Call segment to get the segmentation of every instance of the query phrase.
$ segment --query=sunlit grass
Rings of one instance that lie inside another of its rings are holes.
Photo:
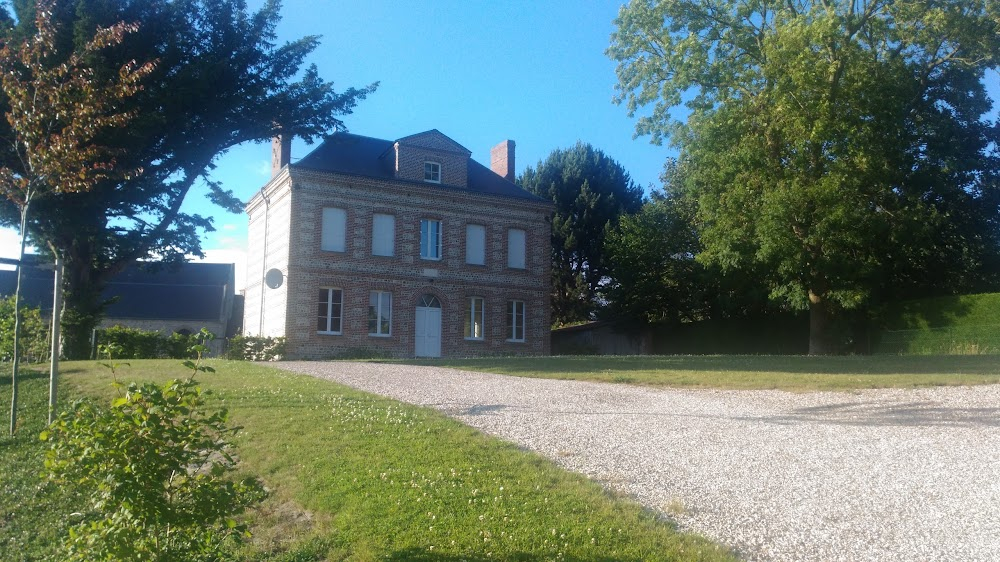
[[[796,391],[829,390],[849,390],[871,388],[990,384],[1000,383],[1000,356],[940,356],[848,356],[826,357],[798,356],[580,356],[487,358],[401,361],[409,364],[442,366],[477,371],[528,377],[638,384],[656,386],[737,389],[778,389]]]
[[[214,403],[230,408],[231,422],[244,427],[236,443],[243,470],[262,477],[272,494],[267,504],[253,515],[255,537],[253,545],[237,553],[239,560],[574,560],[578,561],[701,560],[729,560],[729,554],[708,540],[676,532],[670,524],[627,499],[614,497],[583,477],[563,471],[546,460],[460,424],[433,410],[410,406],[311,378],[243,362],[212,362],[218,373],[199,376],[205,387],[212,390]],[[68,392],[104,398],[110,394],[109,374],[93,362],[64,363]],[[118,372],[124,380],[160,380],[186,374],[176,361],[133,361]],[[17,559],[15,550],[0,550],[0,560]],[[54,507],[50,517],[64,517],[68,505]],[[7,528],[0,525],[0,544],[7,543]],[[16,512],[35,509],[30,503],[13,507]],[[19,487],[35,485],[27,479]]]
[[[73,513],[74,499],[72,491],[43,483],[40,475],[43,469],[45,446],[37,437],[45,425],[48,413],[48,374],[28,368],[22,371],[19,384],[18,433],[13,437],[9,437],[10,373],[6,371],[0,381],[0,394],[2,405],[2,432],[0,436],[0,561],[42,560],[52,554],[61,536],[66,532],[70,522],[66,514]],[[3,364],[2,368],[9,369],[9,364]]]

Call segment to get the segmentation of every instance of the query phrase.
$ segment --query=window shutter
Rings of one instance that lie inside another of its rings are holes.
[[[525,231],[518,229],[510,229],[508,232],[508,267],[512,268],[525,269]]]
[[[485,226],[471,224],[467,225],[466,250],[466,264],[485,265],[485,239],[486,235]]]
[[[342,252],[346,251],[346,210],[337,208],[323,208],[322,220],[321,249],[324,251],[329,251]]]
[[[373,217],[372,254],[380,256],[394,256],[394,216],[385,214],[375,214]]]

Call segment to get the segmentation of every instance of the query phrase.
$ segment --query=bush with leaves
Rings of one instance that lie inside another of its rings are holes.
[[[97,331],[97,340],[99,346],[115,350],[115,359],[151,359],[160,357],[161,340],[163,336],[158,332],[117,325]]]
[[[285,337],[273,337],[237,335],[227,341],[226,358],[235,360],[256,361],[277,361],[284,358],[286,341]]]
[[[253,478],[231,479],[236,464],[227,441],[240,428],[227,426],[227,409],[208,410],[205,395],[193,376],[214,370],[201,364],[201,354],[208,350],[203,341],[193,348],[199,359],[183,363],[193,372],[184,380],[171,380],[163,384],[121,384],[114,378],[118,395],[107,409],[88,402],[77,402],[70,412],[63,413],[40,437],[51,444],[45,463],[47,478],[56,483],[75,483],[88,501],[80,522],[72,526],[64,547],[64,559],[75,561],[108,560],[132,561],[225,560],[225,544],[247,537],[246,527],[233,518],[264,498],[264,488]],[[114,376],[118,365],[111,360],[106,364]],[[210,339],[211,334],[203,329],[199,339]]]
[[[153,359],[157,358],[186,359],[195,358],[190,348],[197,343],[200,333],[184,334],[176,332],[168,336],[154,330],[145,330],[117,325],[97,331],[97,338],[100,346],[111,346],[119,351],[116,357],[122,359]]]
[[[25,307],[22,300],[20,311],[22,322],[19,345],[22,359],[28,363],[45,361],[49,356],[50,351],[49,340],[49,323],[42,319],[39,307]],[[13,346],[15,321],[14,314],[14,295],[0,300],[0,360],[7,362],[13,360]]]

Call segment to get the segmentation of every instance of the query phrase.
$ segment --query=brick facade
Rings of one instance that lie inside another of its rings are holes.
[[[414,356],[416,307],[424,295],[433,295],[441,303],[441,356],[473,356],[507,354],[549,354],[550,227],[551,205],[532,196],[514,197],[479,191],[470,182],[470,153],[437,131],[397,140],[386,157],[394,164],[395,178],[371,177],[287,166],[249,203],[250,231],[245,327],[247,334],[286,335],[288,357],[323,359],[358,350],[402,357]],[[321,251],[322,213],[327,206],[346,210],[346,247],[344,252]],[[317,328],[320,289],[340,289],[342,297],[342,328],[337,335],[321,333]],[[392,294],[390,335],[369,335],[368,304],[371,291],[386,291]],[[394,216],[394,256],[377,256],[372,253],[373,217],[376,213]],[[441,221],[442,251],[440,260],[420,258],[420,219]],[[472,224],[486,227],[485,265],[466,264],[466,226]],[[481,340],[467,340],[464,333],[470,297],[482,297],[485,307],[485,329]],[[525,231],[525,269],[508,268],[508,229]],[[524,302],[524,342],[509,341],[508,314],[510,300]],[[431,155],[442,163],[442,185],[423,183],[423,162]],[[285,274],[284,283],[277,289],[266,288],[262,282],[264,272],[275,267]],[[407,171],[419,165],[419,181]]]

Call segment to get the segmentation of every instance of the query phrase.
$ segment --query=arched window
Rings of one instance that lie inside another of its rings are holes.
[[[438,298],[432,294],[424,294],[418,303],[417,307],[441,308],[441,304]]]

